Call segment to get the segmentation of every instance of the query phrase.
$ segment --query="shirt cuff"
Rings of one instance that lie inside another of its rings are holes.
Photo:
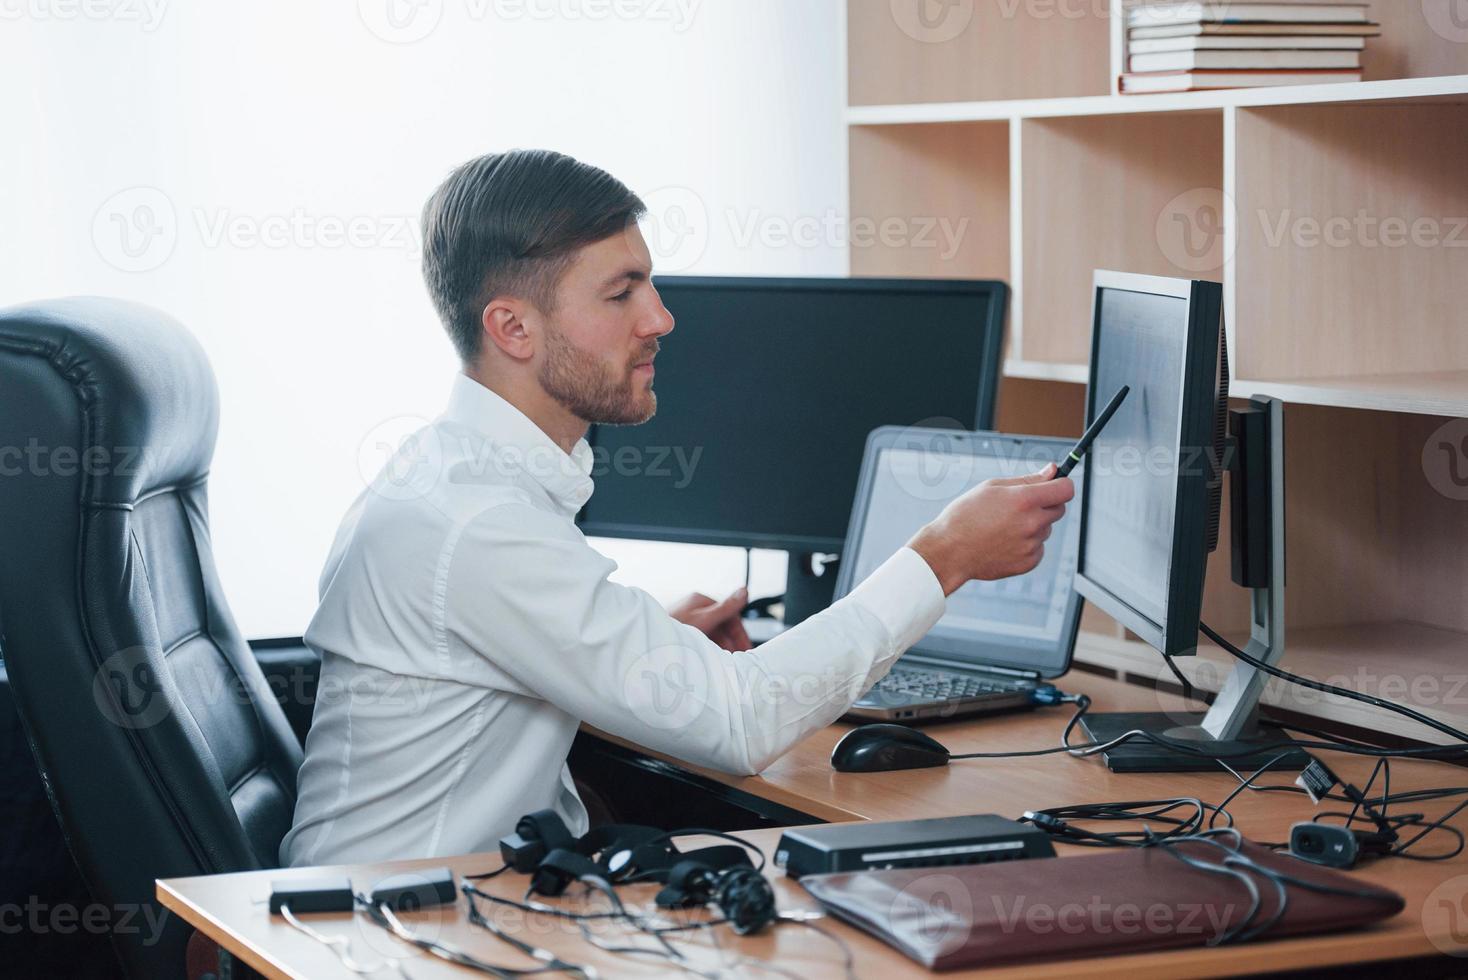
[[[853,590],[850,597],[878,618],[892,640],[896,652],[904,651],[921,639],[940,619],[946,609],[946,598],[938,579],[925,560],[912,549],[903,547]]]

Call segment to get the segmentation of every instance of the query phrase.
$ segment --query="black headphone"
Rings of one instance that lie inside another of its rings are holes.
[[[531,873],[550,850],[570,846],[575,841],[558,814],[554,810],[543,809],[521,817],[517,824],[515,833],[500,839],[501,854],[507,866],[518,872]]]
[[[560,895],[571,882],[588,875],[617,883],[649,869],[665,866],[672,845],[665,840],[660,844],[653,841],[668,836],[656,828],[627,824],[611,824],[594,828],[579,838],[573,836],[555,811],[547,809],[527,814],[518,821],[515,833],[500,840],[501,854],[507,866],[519,872],[532,874],[531,891],[552,897]]]
[[[740,935],[755,931],[776,918],[775,898],[769,882],[749,858],[748,845],[720,832],[697,829],[669,832],[641,825],[613,824],[596,827],[579,838],[572,835],[557,812],[547,809],[527,814],[517,822],[515,833],[501,839],[500,848],[506,867],[531,875],[529,892],[550,897],[561,896],[574,881],[592,879],[610,886],[631,881],[663,882],[655,902],[661,908],[691,908],[714,902]],[[684,853],[674,847],[673,837],[688,834],[714,834],[737,843],[711,846]]]

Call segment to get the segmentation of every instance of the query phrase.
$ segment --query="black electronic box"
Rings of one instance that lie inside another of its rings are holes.
[[[778,844],[774,861],[792,877],[824,873],[878,869],[973,864],[1056,856],[1049,836],[1035,828],[994,815],[971,815],[955,817],[885,822],[863,822],[817,825],[786,830]]]

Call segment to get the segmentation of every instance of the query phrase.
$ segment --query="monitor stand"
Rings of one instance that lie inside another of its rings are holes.
[[[1290,771],[1302,769],[1310,762],[1304,751],[1267,747],[1287,737],[1261,730],[1257,720],[1257,708],[1267,675],[1240,661],[1225,682],[1208,712],[1103,713],[1083,716],[1082,725],[1089,742],[1106,742],[1137,729],[1195,744],[1214,754],[1229,756],[1224,761],[1237,770],[1255,772],[1268,764],[1271,770]],[[1267,501],[1265,515],[1248,515],[1265,529],[1260,540],[1268,547],[1266,583],[1252,588],[1251,637],[1244,652],[1271,667],[1283,657],[1285,649],[1284,612],[1285,555],[1284,524],[1284,439],[1282,403],[1275,399],[1255,398],[1250,406],[1266,418],[1267,452],[1252,446],[1259,463],[1266,462],[1268,494],[1259,498],[1254,508]],[[1113,772],[1183,772],[1219,770],[1212,758],[1181,753],[1137,738],[1102,754]],[[1246,483],[1265,476],[1247,467],[1252,447],[1242,446],[1238,458],[1246,468],[1235,468],[1232,492],[1240,502],[1249,500]]]
[[[839,557],[819,562],[817,553],[792,551],[788,555],[786,590],[783,602],[784,609],[783,624],[787,629],[832,605],[839,566]]]

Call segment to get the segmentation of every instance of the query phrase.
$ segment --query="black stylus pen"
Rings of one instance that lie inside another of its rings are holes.
[[[1115,414],[1129,393],[1129,386],[1124,385],[1116,394],[1111,401],[1084,433],[1057,469],[1056,479],[1066,477],[1079,464],[1090,449],[1093,442]]]

